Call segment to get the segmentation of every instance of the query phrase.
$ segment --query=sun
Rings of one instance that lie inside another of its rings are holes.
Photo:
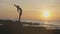
[[[49,15],[49,13],[48,12],[44,12],[44,17],[48,17]]]
[[[49,10],[48,12],[47,10],[43,12],[43,16],[45,17],[49,17],[50,15]]]

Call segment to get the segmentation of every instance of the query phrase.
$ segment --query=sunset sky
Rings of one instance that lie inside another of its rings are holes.
[[[18,5],[22,8],[23,12],[22,17],[21,19],[34,20],[44,20],[46,18],[49,20],[60,20],[60,0],[0,0],[0,19],[6,19],[17,20],[18,18],[18,13],[16,9],[17,8],[12,5],[14,4]],[[49,15],[46,15],[47,14]]]

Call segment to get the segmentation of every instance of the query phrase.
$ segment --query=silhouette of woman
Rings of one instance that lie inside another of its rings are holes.
[[[22,9],[17,5],[14,4],[14,5],[17,9],[17,12],[19,12],[19,17],[18,21],[20,21],[22,13]]]

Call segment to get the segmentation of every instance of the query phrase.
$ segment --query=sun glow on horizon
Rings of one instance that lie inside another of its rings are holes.
[[[43,17],[49,17],[50,16],[50,12],[47,10],[46,9],[43,13]]]
[[[49,19],[50,15],[50,10],[44,10],[43,13],[43,17],[45,21],[45,24],[48,24],[47,20]]]
[[[48,17],[49,16],[48,12],[44,12],[44,17]]]

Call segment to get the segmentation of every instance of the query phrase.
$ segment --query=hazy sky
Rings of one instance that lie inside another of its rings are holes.
[[[54,20],[52,19],[56,20],[55,19],[59,20],[60,18],[60,0],[0,0],[0,19],[10,19],[14,20],[18,19],[18,13],[16,9],[13,5],[13,4],[17,4],[17,5],[21,6],[22,10],[23,10],[22,19],[35,20],[42,20],[43,19],[42,14],[43,11],[45,10],[49,10],[48,13],[50,11],[51,16],[47,19],[51,19]]]

